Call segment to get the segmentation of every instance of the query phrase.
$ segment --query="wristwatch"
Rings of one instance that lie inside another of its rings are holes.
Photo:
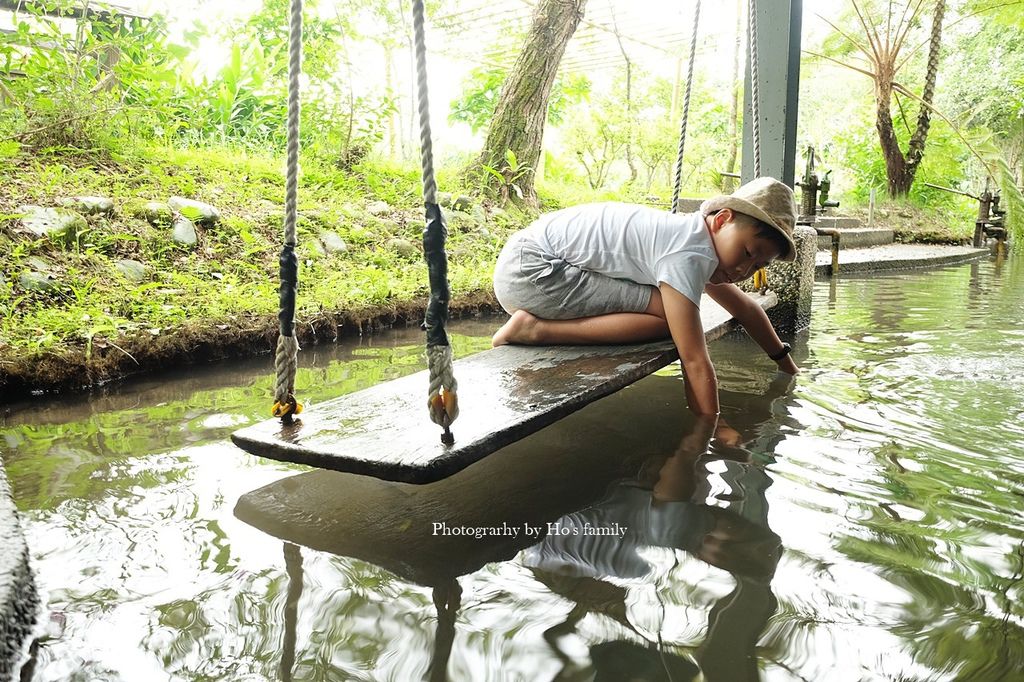
[[[791,352],[792,348],[790,344],[784,342],[782,349],[778,352],[769,356],[770,359],[777,362],[783,358]]]

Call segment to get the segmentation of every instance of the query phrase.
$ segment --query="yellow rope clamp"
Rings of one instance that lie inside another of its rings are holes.
[[[282,418],[300,414],[303,410],[303,406],[295,399],[293,395],[289,394],[285,402],[275,402],[272,408],[272,416]]]
[[[428,407],[432,421],[446,429],[448,429],[450,425],[458,416],[459,412],[457,394],[456,392],[442,388],[439,393],[433,395],[428,398]]]
[[[768,287],[767,271],[765,268],[761,268],[753,274],[752,286],[761,293],[764,294]]]

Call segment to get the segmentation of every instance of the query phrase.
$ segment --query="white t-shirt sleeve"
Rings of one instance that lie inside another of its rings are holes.
[[[658,283],[663,282],[671,286],[699,307],[703,290],[717,266],[717,260],[706,255],[698,253],[683,251],[666,255],[656,264],[655,271]]]

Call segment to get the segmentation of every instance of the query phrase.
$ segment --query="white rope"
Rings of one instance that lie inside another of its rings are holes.
[[[751,122],[753,154],[753,171],[755,179],[761,177],[760,109],[757,40],[758,33],[757,22],[756,0],[748,0],[748,47],[750,59],[751,81]]]
[[[448,392],[453,393],[457,391],[458,385],[453,372],[452,351],[450,346],[428,346],[427,350],[429,374],[428,405],[430,405],[434,397],[440,395],[442,387]],[[445,426],[441,411],[430,410],[431,420],[440,425]],[[458,406],[456,402],[453,413],[447,416],[449,424],[458,417]]]
[[[413,0],[413,21],[420,134],[424,203],[436,205],[437,189],[433,165],[426,59],[424,7],[423,0]],[[445,428],[442,442],[450,443],[451,435],[448,428],[458,415],[458,405],[456,399],[457,383],[454,376],[452,352],[449,344],[434,344],[427,343],[427,359],[430,379],[428,389],[428,410],[431,420]],[[447,401],[438,399],[442,394],[442,388],[447,395]]]
[[[700,10],[700,0],[697,0],[695,7],[692,34],[690,44],[690,50],[682,116],[681,127],[676,167],[675,180],[671,208],[672,213],[678,213],[682,179],[684,152],[688,121],[694,68],[696,43],[698,35],[698,30]]]
[[[299,169],[298,153],[299,147],[299,117],[300,113],[299,84],[302,54],[302,0],[292,0],[290,18],[288,115],[287,120],[287,156],[284,231],[285,245],[294,248],[296,244],[297,202],[297,192]],[[279,337],[275,361],[276,371],[275,401],[283,406],[287,402],[294,389],[299,346],[294,334],[294,321],[291,330],[283,330]]]
[[[416,75],[418,87],[418,109],[420,125],[421,160],[423,180],[423,195],[426,203],[436,203],[437,186],[435,181],[433,164],[427,76],[424,19],[424,7],[423,0],[413,0],[413,16],[416,69]]]

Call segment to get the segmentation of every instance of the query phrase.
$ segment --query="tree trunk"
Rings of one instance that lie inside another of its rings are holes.
[[[885,160],[888,183],[887,191],[891,197],[904,196],[910,188],[903,189],[906,163],[896,135],[891,111],[892,91],[892,74],[879,73],[876,77],[875,87],[876,107],[876,126],[883,155]]]
[[[929,108],[933,101],[941,46],[942,23],[945,10],[945,0],[937,0],[929,44],[929,53],[925,77],[925,82],[922,98],[927,105],[921,104],[916,128],[909,142],[907,156],[907,173],[909,177],[907,184],[907,191],[912,182],[917,169],[923,157],[924,148],[930,126],[931,109]]]
[[[486,194],[495,195],[507,194],[510,184],[515,182],[527,202],[534,203],[536,199],[532,172],[519,173],[514,179],[506,171],[506,152],[512,150],[520,167],[536,169],[540,156],[542,139],[551,89],[567,44],[583,15],[586,0],[540,0],[534,12],[532,26],[523,48],[502,88],[482,153],[465,172],[467,179],[478,184]],[[505,175],[507,186],[499,187],[497,178],[484,170],[485,165]]]
[[[909,192],[922,159],[930,125],[931,106],[933,99],[941,45],[942,22],[945,10],[945,0],[937,0],[934,11],[924,89],[916,127],[910,138],[906,155],[900,149],[892,120],[891,103],[893,97],[894,59],[878,65],[875,81],[875,90],[877,110],[876,127],[886,164],[889,196],[896,198],[906,196]]]

